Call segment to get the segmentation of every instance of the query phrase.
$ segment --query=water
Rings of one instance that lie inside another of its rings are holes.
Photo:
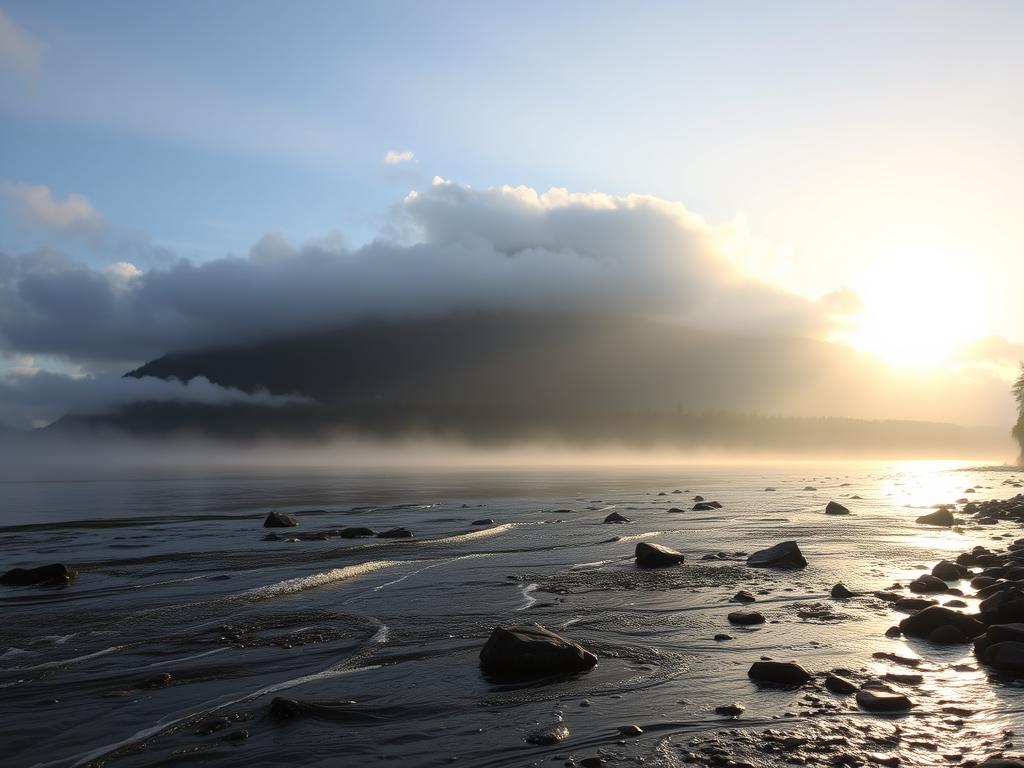
[[[912,522],[925,507],[962,498],[1003,498],[1017,493],[1004,483],[1021,474],[934,463],[782,464],[529,472],[204,474],[0,484],[0,569],[62,561],[82,573],[70,588],[0,588],[0,764],[14,766],[205,764],[259,766],[364,764],[511,766],[552,764],[599,755],[610,765],[681,765],[688,750],[718,742],[737,759],[775,765],[756,748],[765,729],[846,743],[852,752],[898,755],[904,765],[950,765],[1016,745],[1007,731],[1024,732],[1024,690],[979,669],[968,646],[940,648],[883,637],[902,616],[871,595],[840,602],[827,597],[835,581],[864,593],[888,587],[979,543],[1000,547],[1023,534],[1012,526],[970,526],[960,531],[925,529]],[[918,705],[911,715],[893,719],[857,712],[851,700],[816,692],[835,707],[816,714],[806,691],[757,690],[745,673],[760,656],[799,660],[814,673],[844,666],[856,676],[896,669],[870,655],[877,650],[922,657],[923,684],[905,687]],[[586,676],[540,685],[500,686],[480,676],[478,651],[495,623],[534,620],[579,640],[597,653],[601,663]],[[703,554],[747,552],[788,539],[797,539],[811,565],[798,573],[747,569],[741,556],[709,563]],[[639,572],[630,560],[636,540],[672,545],[688,556],[682,568]],[[753,629],[731,627],[725,619],[738,589],[753,591],[769,623]],[[274,696],[321,702],[355,701],[283,723],[268,715]],[[413,540],[341,539],[329,534],[345,526],[409,527]],[[561,719],[572,730],[569,740],[546,748],[525,743],[526,733]],[[269,541],[261,519],[272,509],[297,513],[302,523]],[[747,708],[736,722],[714,714],[714,706],[736,702]],[[827,518],[822,512],[829,498],[848,504],[855,515]],[[690,512],[696,493],[724,504],[720,511]],[[622,526],[601,523],[613,509],[635,521]],[[624,739],[616,730],[623,724],[639,724],[644,734]],[[174,684],[149,688],[146,681],[166,672]],[[478,518],[494,518],[493,526],[471,526]]]

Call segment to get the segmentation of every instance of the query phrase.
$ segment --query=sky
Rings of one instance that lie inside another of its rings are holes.
[[[207,339],[230,341],[327,322],[346,322],[374,308],[400,305],[421,312],[496,300],[511,282],[521,305],[600,300],[729,331],[758,329],[847,342],[899,367],[945,366],[1006,382],[1024,355],[1024,307],[1014,288],[1024,283],[1020,179],[1024,177],[1024,50],[1018,44],[1024,6],[1014,2],[545,3],[281,2],[0,2],[0,371],[26,392],[39,371],[83,379],[114,375],[130,364]],[[304,311],[278,312],[281,301]]]

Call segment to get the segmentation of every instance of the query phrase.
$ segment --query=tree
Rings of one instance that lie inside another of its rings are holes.
[[[1019,376],[1012,387],[1012,392],[1018,405],[1018,420],[1012,431],[1013,436],[1021,447],[1021,454],[1020,461],[1024,465],[1024,362],[1021,365],[1021,372]]]

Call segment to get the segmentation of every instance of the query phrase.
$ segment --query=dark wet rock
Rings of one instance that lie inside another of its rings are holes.
[[[826,504],[825,514],[832,515],[849,515],[850,511],[847,507],[834,501],[829,501],[827,505]]]
[[[816,487],[812,486],[806,486],[802,489],[805,491],[816,491],[817,489]]]
[[[806,567],[807,563],[795,541],[787,541],[753,553],[747,558],[747,565],[753,567],[790,568],[801,568]]]
[[[470,525],[477,526],[482,526],[494,524],[494,520],[490,518],[484,518],[486,519],[481,519],[473,521]]]
[[[902,631],[897,626],[892,626],[887,629],[885,633],[884,633],[886,637],[893,638],[898,638],[902,636]]]
[[[899,599],[894,603],[893,607],[896,611],[915,613],[920,611],[932,605],[938,605],[936,600],[924,598],[913,598],[909,597]]]
[[[850,680],[838,675],[830,673],[826,678],[824,684],[826,688],[834,693],[845,695],[853,694],[858,690],[858,686]]]
[[[902,620],[899,625],[902,632],[908,636],[927,639],[937,628],[948,625],[952,626],[969,638],[975,637],[985,632],[985,625],[972,617],[942,606],[930,606],[917,613]]]
[[[1024,621],[1024,592],[1015,587],[1009,587],[987,598],[980,603],[979,609],[987,623],[994,624],[1003,624]]]
[[[139,688],[153,689],[166,687],[174,683],[174,677],[168,672],[156,674],[146,678],[139,683]]]
[[[685,511],[682,509],[677,507],[673,507],[668,509],[668,513],[682,513]]]
[[[628,736],[637,736],[643,734],[643,729],[635,724],[631,724],[618,727],[618,731],[621,735]]]
[[[745,626],[763,624],[766,620],[762,613],[755,611],[738,611],[734,612],[730,612],[727,616],[728,621],[733,624]]]
[[[695,504],[692,508],[693,511],[708,511],[716,509],[716,508],[712,503],[706,502],[702,502]]]
[[[676,489],[672,491],[672,494],[680,494],[683,492],[679,489]]]
[[[887,672],[884,677],[888,681],[906,685],[920,685],[924,679],[920,673]]]
[[[979,657],[982,661],[1000,670],[1017,674],[1024,673],[1024,642],[1016,641],[1004,641],[990,644]]]
[[[52,564],[29,569],[17,568],[5,572],[0,578],[0,584],[16,586],[47,585],[66,585],[76,578],[79,573],[61,564]]]
[[[192,732],[196,735],[208,735],[225,729],[230,726],[232,721],[226,716],[213,716],[205,719],[198,724],[197,728]]]
[[[617,512],[613,512],[606,516],[603,522],[607,524],[622,524],[631,522],[631,520]]]
[[[410,538],[414,537],[413,532],[403,527],[396,528],[393,528],[376,534],[378,538]]]
[[[1024,768],[1024,759],[1006,758],[999,756],[993,756],[977,764],[975,768]]]
[[[678,565],[684,563],[684,555],[676,550],[662,545],[645,542],[637,542],[635,549],[635,557],[637,565],[642,568],[657,568]]]
[[[569,737],[570,732],[567,726],[561,723],[558,723],[540,728],[527,735],[525,739],[527,743],[546,746],[555,744],[564,740]]]
[[[969,573],[965,567],[958,565],[947,560],[941,560],[932,570],[932,575],[940,579],[947,581],[955,581],[961,579]]]
[[[954,626],[948,624],[936,628],[928,635],[927,639],[931,642],[939,644],[965,644],[971,641],[961,630]]]
[[[942,592],[948,589],[948,585],[940,578],[927,574],[923,574],[917,578],[908,585],[909,591],[919,594],[924,594]]]
[[[706,501],[704,497],[700,495],[697,495],[693,497],[693,501],[696,502],[701,502]]]
[[[739,590],[730,600],[733,602],[752,602],[756,601],[755,596],[748,591],[744,590]]]
[[[338,535],[342,538],[348,539],[368,537],[372,537],[376,536],[376,532],[370,528],[362,527],[346,527],[340,531]]]
[[[952,527],[955,523],[955,519],[953,513],[948,509],[940,509],[936,511],[916,518],[917,523],[921,524],[945,527]]]
[[[774,487],[767,487],[763,490],[766,492],[775,492],[777,489]]]
[[[900,600],[901,596],[898,594],[890,591],[876,591],[872,594],[877,598],[886,602],[894,603]]]
[[[249,738],[250,733],[245,727],[231,732],[223,737],[224,741],[236,742],[243,741]]]
[[[863,709],[870,712],[895,712],[909,710],[914,706],[910,699],[904,695],[882,687],[872,688],[861,688],[856,695],[856,703]]]
[[[850,598],[856,596],[856,593],[848,589],[841,581],[833,586],[830,593],[833,598],[841,599]]]
[[[581,645],[538,624],[534,623],[496,627],[480,652],[480,665],[484,672],[495,677],[518,679],[531,679],[555,675],[566,675],[587,671],[597,663],[597,657]]]
[[[579,764],[584,768],[602,768],[605,764],[604,759],[598,756],[591,756],[581,760]]]
[[[968,604],[964,600],[958,599],[953,599],[955,600],[950,600],[945,603],[944,606],[950,608],[967,608]]]
[[[271,511],[264,520],[263,527],[274,528],[294,527],[299,525],[298,519],[292,515],[275,511]]]
[[[920,665],[921,659],[917,658],[904,656],[891,652],[879,651],[872,653],[872,658],[880,659],[884,659],[903,666],[916,667]]]
[[[793,685],[802,685],[810,680],[810,674],[799,664],[795,662],[783,662],[763,660],[752,664],[748,672],[748,677],[757,682],[788,686]]]
[[[713,639],[719,642],[726,641],[734,639],[730,634],[720,633],[715,635]]]
[[[745,707],[736,703],[731,704],[715,706],[715,712],[720,715],[733,718],[738,717],[745,711]]]
[[[1024,642],[1024,623],[1012,623],[1008,624],[1000,624],[989,626],[985,633],[987,638],[994,643],[1010,641],[1017,642]]]

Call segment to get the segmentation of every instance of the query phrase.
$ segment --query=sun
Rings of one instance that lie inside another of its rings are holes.
[[[960,347],[984,334],[987,314],[978,297],[982,295],[976,274],[970,269],[966,260],[932,254],[904,252],[876,260],[856,281],[853,287],[861,298],[863,310],[850,329],[843,334],[843,340],[857,348],[873,354],[898,367],[915,368],[937,367],[950,362]]]

